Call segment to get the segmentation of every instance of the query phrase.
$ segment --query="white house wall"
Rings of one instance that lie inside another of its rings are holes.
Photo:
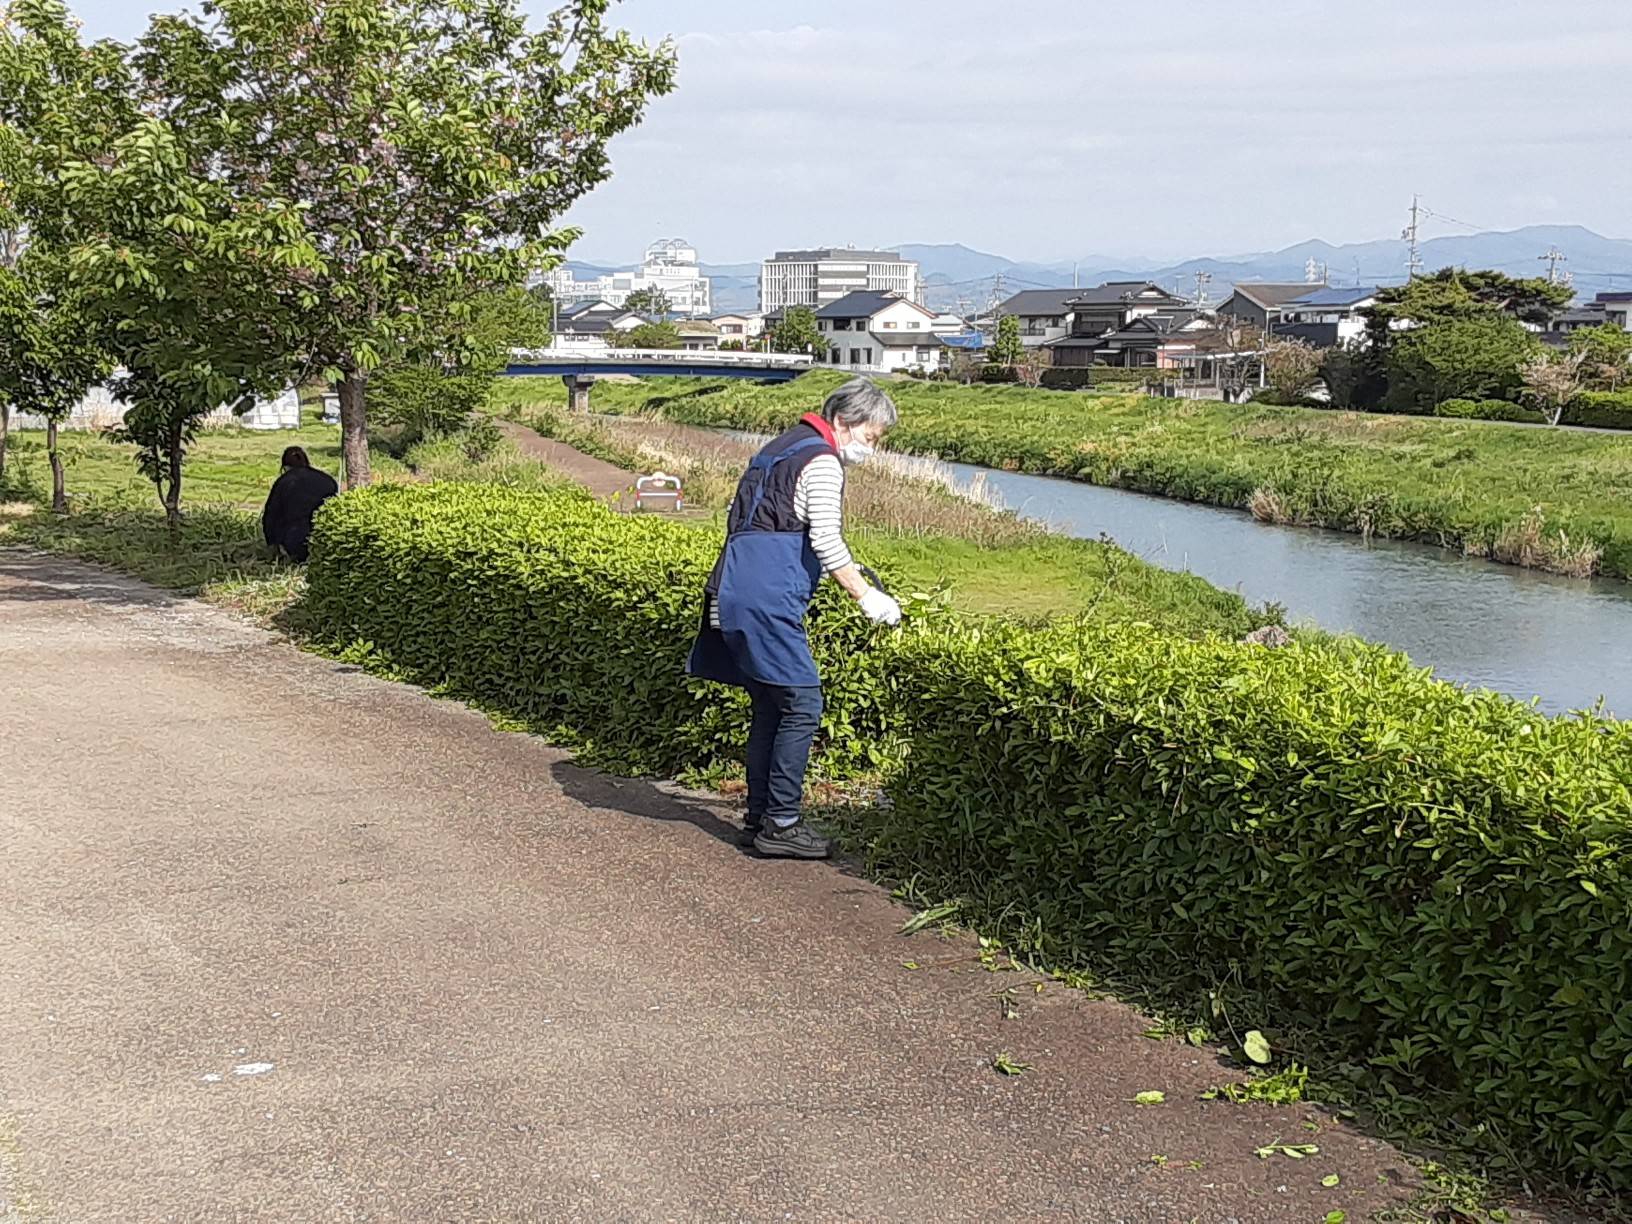
[[[261,431],[298,429],[302,423],[298,393],[291,388],[273,400],[258,400],[247,414],[236,416],[227,405],[218,408],[205,418],[207,424],[230,425]],[[126,405],[114,398],[108,386],[92,387],[63,423],[66,429],[99,431],[123,423]],[[31,414],[20,414],[14,419],[19,428],[45,428],[45,419]]]

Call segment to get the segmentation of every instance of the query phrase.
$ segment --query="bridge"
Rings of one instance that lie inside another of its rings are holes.
[[[590,349],[556,348],[513,350],[504,376],[559,376],[568,388],[570,408],[582,411],[588,409],[590,388],[597,377],[613,374],[639,376],[677,376],[711,378],[744,378],[770,382],[790,381],[812,368],[812,357],[802,354],[719,351],[629,349]]]

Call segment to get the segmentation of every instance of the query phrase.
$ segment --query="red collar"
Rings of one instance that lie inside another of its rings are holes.
[[[826,443],[836,451],[838,447],[835,434],[830,423],[816,413],[806,413],[801,417],[801,422],[809,425],[816,430]]]

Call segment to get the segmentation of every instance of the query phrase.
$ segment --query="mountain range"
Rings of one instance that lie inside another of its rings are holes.
[[[1334,286],[1397,284],[1406,278],[1406,244],[1398,238],[1342,244],[1312,239],[1273,251],[1195,258],[1168,263],[1143,257],[1093,254],[1058,262],[1019,261],[959,244],[902,243],[885,247],[919,264],[926,291],[926,304],[937,309],[980,310],[992,300],[1025,289],[1089,286],[1112,280],[1146,279],[1193,297],[1198,271],[1211,278],[1203,284],[1209,301],[1220,302],[1237,282],[1253,281],[1303,282],[1311,260]],[[1558,273],[1570,275],[1580,297],[1590,298],[1601,290],[1632,290],[1632,241],[1609,238],[1577,225],[1533,225],[1509,231],[1488,231],[1426,239],[1419,246],[1425,271],[1450,266],[1493,269],[1515,276],[1546,275],[1546,253],[1553,248],[1565,254]],[[702,264],[702,271],[713,279],[713,300],[716,311],[752,309],[757,303],[758,263]],[[613,268],[573,261],[568,264],[582,276],[604,274]]]

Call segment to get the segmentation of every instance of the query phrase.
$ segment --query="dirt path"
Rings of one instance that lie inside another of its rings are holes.
[[[521,451],[584,486],[598,499],[609,500],[633,487],[634,475],[610,463],[588,455],[566,444],[543,436],[533,430],[515,422],[498,420],[498,427]]]
[[[0,551],[0,983],[0,1220],[1056,1220],[1315,1224],[1341,1208],[1351,1223],[1400,1198],[1405,1164],[1395,1152],[1311,1109],[1201,1103],[1197,1092],[1232,1075],[1210,1052],[1140,1037],[1148,1023],[1128,1008],[981,969],[968,942],[897,934],[905,912],[877,888],[833,865],[754,860],[734,847],[736,812],[724,802],[588,772],[532,738],[494,732],[480,715],[298,651],[222,613],[80,565]],[[1318,1157],[1256,1157],[1271,1142],[1319,1144]],[[999,1052],[1033,1068],[1012,1079],[991,1070]],[[1004,1019],[995,993],[1013,986],[1018,1018]],[[1146,1090],[1166,1093],[1159,1106],[1132,1102]]]

